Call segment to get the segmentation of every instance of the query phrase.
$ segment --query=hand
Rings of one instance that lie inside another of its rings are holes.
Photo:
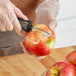
[[[23,19],[27,19],[27,17],[23,15],[23,13],[19,10],[21,9],[19,9],[12,3],[8,0],[0,0],[0,30],[3,31],[8,31],[6,30],[10,31],[15,30],[20,36],[21,34],[21,27],[17,18],[18,17],[22,18]]]
[[[57,25],[56,17],[57,17],[58,12],[59,8],[59,4],[57,0],[46,0],[40,4],[36,10],[36,19],[35,24],[43,24],[47,25],[54,30],[55,30],[55,29]]]

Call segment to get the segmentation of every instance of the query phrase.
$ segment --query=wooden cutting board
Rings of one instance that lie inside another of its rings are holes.
[[[74,50],[76,50],[76,46],[71,46],[73,47],[68,47],[64,48],[54,49],[49,56],[45,57],[44,59],[39,61],[33,56],[32,56],[25,54],[21,54],[8,56],[4,57],[0,57],[0,76],[41,76],[42,73],[47,69],[51,67],[51,65],[55,63],[56,62],[64,60],[66,55],[70,52]]]

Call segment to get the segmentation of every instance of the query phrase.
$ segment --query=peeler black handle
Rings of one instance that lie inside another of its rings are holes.
[[[29,30],[32,30],[32,21],[28,20],[24,20],[20,18],[18,18],[19,21],[23,30],[26,32],[29,32]]]

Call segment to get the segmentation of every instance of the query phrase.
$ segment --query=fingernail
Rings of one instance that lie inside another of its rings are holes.
[[[20,36],[24,35],[23,34],[23,32],[22,29],[19,33],[17,30],[17,32],[19,35]]]
[[[13,31],[13,26],[11,26],[10,28],[9,26],[9,31]]]
[[[3,32],[7,31],[6,30],[5,28],[0,30]]]

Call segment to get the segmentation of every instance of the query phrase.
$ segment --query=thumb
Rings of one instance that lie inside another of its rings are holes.
[[[56,20],[52,20],[50,24],[49,23],[49,28],[52,28],[50,29],[55,30],[58,24]]]
[[[10,5],[11,4],[14,11],[17,17],[19,17],[23,19],[29,19],[21,12],[22,11],[18,8],[10,1]]]
[[[23,14],[19,8],[15,7],[14,6],[14,11],[17,17],[27,20],[29,19]]]

